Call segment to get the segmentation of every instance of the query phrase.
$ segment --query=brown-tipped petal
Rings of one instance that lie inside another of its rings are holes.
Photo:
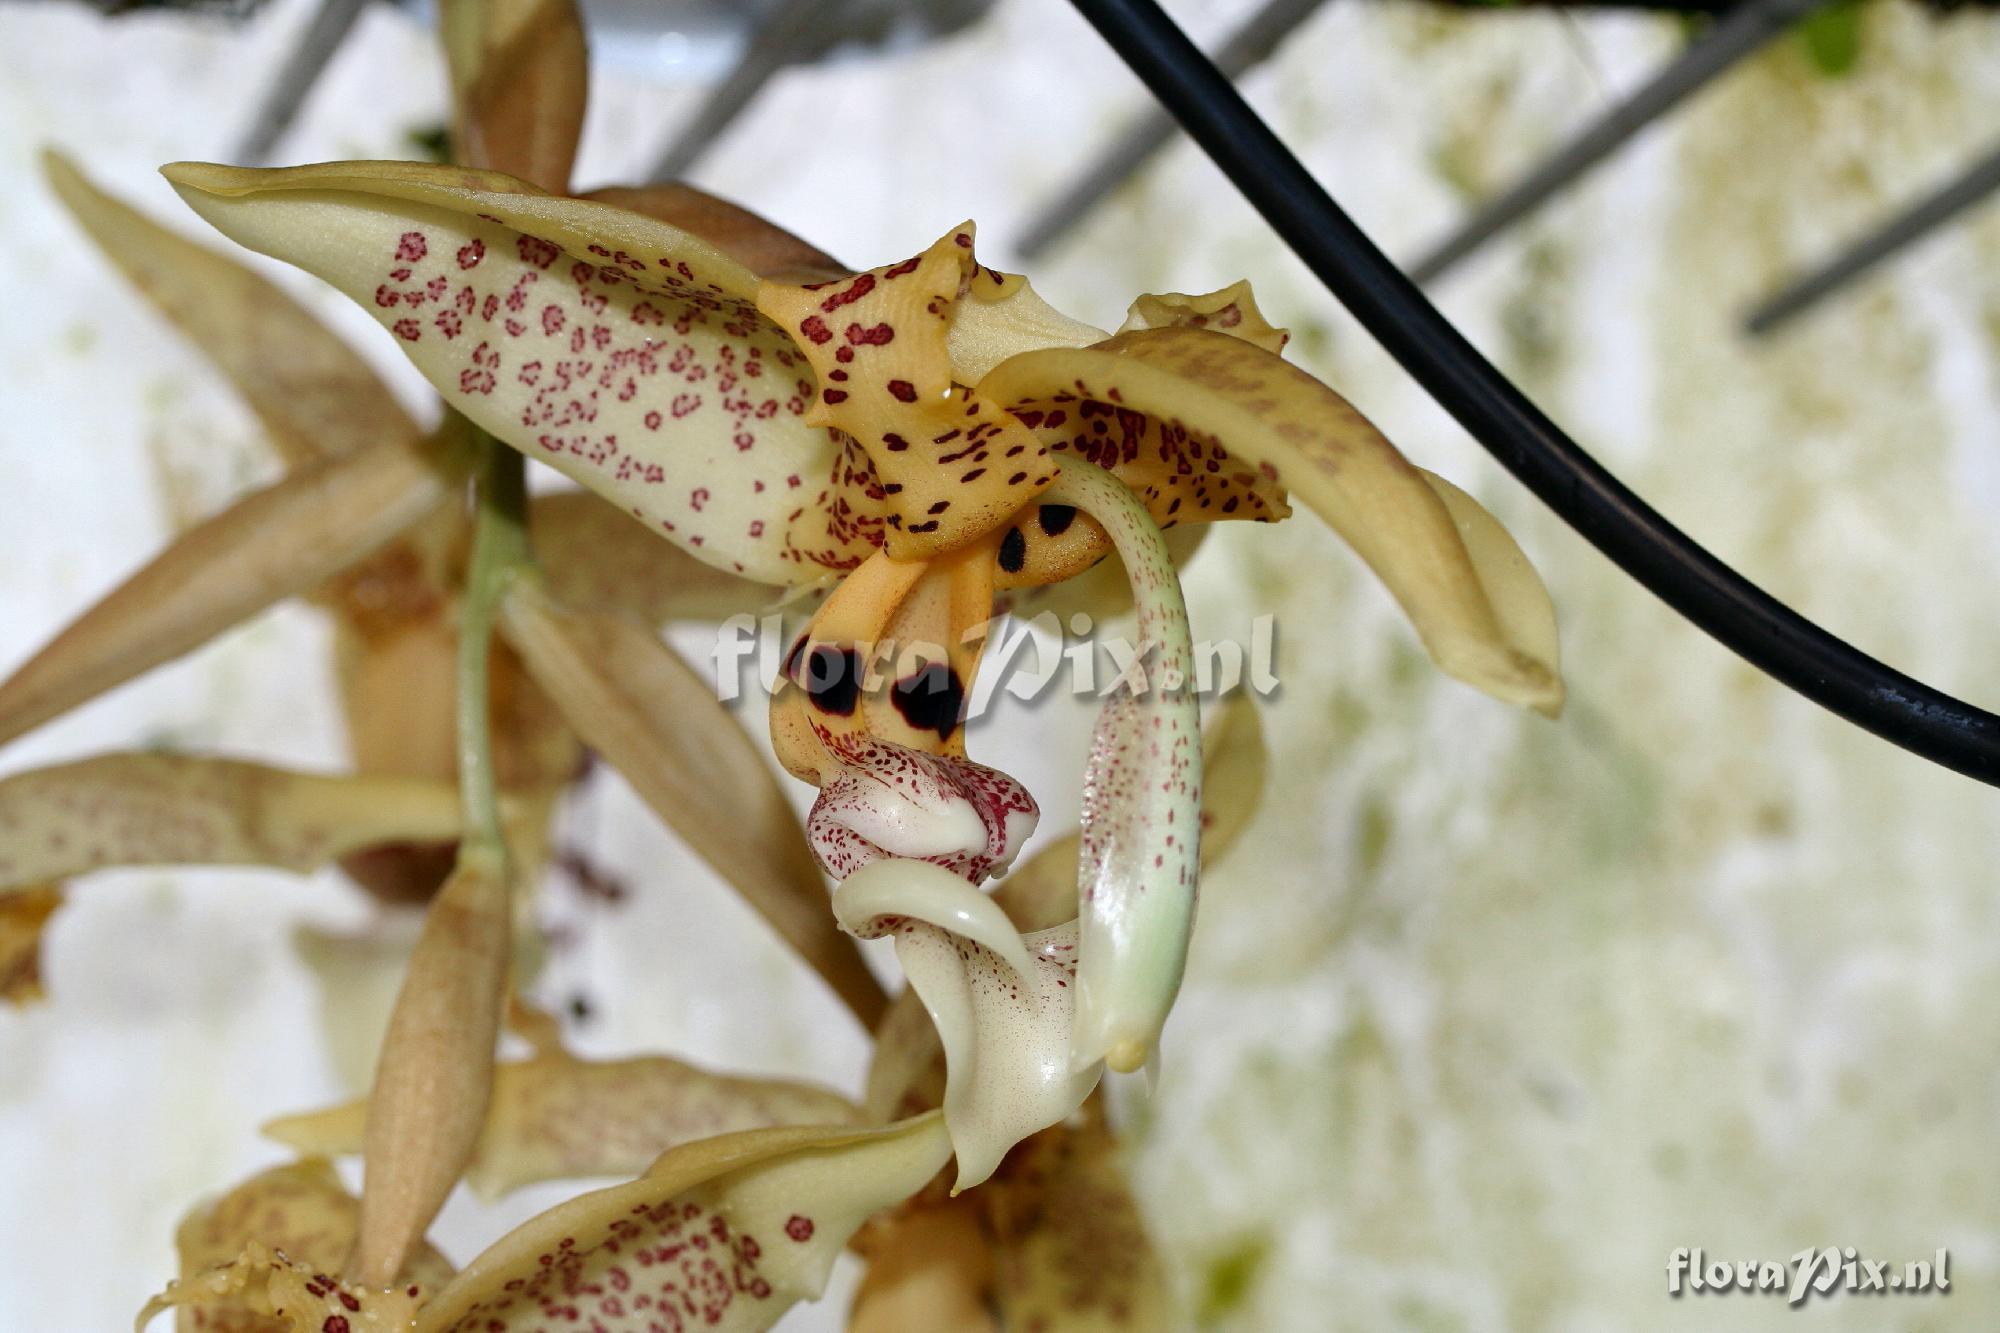
[[[466,461],[462,451],[448,444],[422,450],[385,442],[309,464],[185,533],[129,579],[74,621],[0,686],[0,743],[200,645],[223,630],[288,596],[305,591],[359,559],[437,507],[464,477]]]
[[[748,736],[715,697],[713,686],[657,637],[655,630],[619,616],[565,610],[531,579],[513,584],[503,605],[503,631],[536,680],[559,703],[578,735],[630,781],[642,799],[732,885],[826,981],[866,1026],[872,1026],[887,1001],[852,941],[840,933],[826,907],[826,890],[802,830],[775,777]]]
[[[56,885],[38,885],[0,894],[0,1006],[29,1004],[42,998],[41,944],[48,921],[64,902],[63,891]]]
[[[751,271],[692,233],[607,204],[547,196],[506,175],[408,163],[345,163],[262,171],[181,162],[163,169],[190,206],[233,239],[332,281],[379,320],[452,407],[511,446],[565,472],[708,564],[770,584],[809,584],[860,562],[882,539],[882,497],[865,453],[803,419],[817,390],[812,371],[788,336],[753,306],[758,280]]]
[[[730,201],[685,184],[676,182],[640,187],[607,187],[585,193],[580,197],[636,212],[679,228],[700,237],[759,276],[793,282],[823,281],[846,276],[853,270],[787,230]]]
[[[489,1200],[540,1181],[634,1176],[669,1148],[713,1135],[781,1125],[847,1125],[859,1122],[857,1108],[836,1093],[797,1081],[723,1076],[662,1055],[614,1061],[581,1061],[560,1051],[497,1066],[487,1122],[465,1171],[468,1184]],[[359,1101],[322,1111],[284,1118],[265,1126],[265,1134],[302,1153],[349,1154],[360,1150],[367,1102]]]
[[[141,752],[108,754],[0,779],[0,887],[21,886],[109,867],[149,865],[263,865],[304,872],[355,849],[387,842],[455,837],[461,824],[457,795],[452,785],[421,780],[308,774],[239,761]]]
[[[934,1113],[881,1130],[771,1129],[706,1139],[671,1151],[635,1182],[584,1195],[533,1219],[476,1258],[419,1316],[415,1333],[529,1333],[549,1327],[546,1305],[575,1306],[578,1325],[609,1333],[645,1333],[660,1326],[660,1309],[688,1314],[690,1326],[732,1333],[769,1329],[796,1301],[818,1297],[845,1242],[871,1215],[914,1194],[946,1163],[951,1147],[939,1117]]]
[[[289,466],[379,443],[414,444],[420,431],[366,362],[288,295],[235,260],[191,242],[96,188],[66,156],[45,150],[41,163],[53,191],[113,264],[226,375],[257,416]]]
[[[864,1232],[867,1267],[850,1313],[846,1333],[899,1333],[918,1328],[930,1333],[1001,1333],[1002,1327],[991,1311],[995,1262],[979,1216],[984,1191],[932,1207],[917,1206]],[[1062,1325],[1048,1325],[1048,1333],[1061,1333]],[[1006,1327],[1034,1328],[1023,1324]]]
[[[1050,1128],[1020,1144],[993,1182],[974,1197],[985,1205],[997,1267],[995,1289],[1003,1325],[1010,1329],[1047,1329],[1055,1333],[1111,1333],[1162,1329],[1172,1326],[1172,1308],[1165,1270],[1147,1235],[1140,1210],[1121,1169],[1117,1142],[1101,1118],[1087,1110],[1081,1120]]]
[[[723,620],[738,614],[759,614],[771,608],[785,590],[716,569],[656,536],[592,492],[572,491],[535,496],[530,505],[532,540],[550,594],[563,605],[577,610],[618,612],[650,626],[686,620]]]
[[[282,1271],[275,1261],[259,1276],[255,1265],[229,1269],[254,1244],[280,1253],[307,1276],[338,1273],[355,1236],[359,1207],[324,1158],[314,1158],[266,1170],[190,1212],[175,1232],[180,1276],[173,1293],[181,1326],[209,1333],[270,1333],[295,1327],[284,1319],[257,1312],[255,1287]],[[455,1273],[448,1261],[427,1243],[417,1247],[398,1279],[405,1297],[413,1284],[422,1293],[439,1291]],[[331,1291],[329,1304],[304,1327],[321,1333],[330,1315],[346,1316],[357,1333],[371,1325],[359,1323]],[[378,1310],[369,1292],[355,1293],[372,1315]],[[230,1275],[221,1281],[203,1280],[218,1268]]]
[[[588,63],[584,29],[574,0],[444,0],[439,15],[453,97],[454,159],[468,165],[505,172],[559,195],[567,192],[587,103]]]
[[[494,855],[466,855],[432,903],[389,1024],[368,1105],[364,1138],[364,1185],[358,1234],[348,1274],[365,1284],[380,1287],[392,1282],[460,1177],[484,1127],[493,1081],[494,1054],[506,992],[511,907],[507,884]]]
[[[1504,701],[1549,710],[1563,697],[1557,663],[1546,656],[1546,644],[1517,636],[1515,613],[1502,613],[1499,602],[1526,603],[1519,567],[1487,568],[1493,558],[1471,551],[1452,510],[1418,470],[1344,399],[1308,375],[1248,342],[1206,330],[1184,327],[1124,333],[1091,349],[1029,352],[1004,363],[982,381],[977,391],[1035,419],[1059,460],[1067,449],[1102,453],[1076,425],[1081,418],[1118,421],[1108,436],[1119,448],[1166,461],[1140,492],[1157,518],[1281,516],[1277,487],[1286,485],[1352,545],[1402,605],[1432,657],[1447,672]],[[1048,419],[1057,411],[1065,420],[1052,431]],[[1131,486],[1141,480],[1113,468]]]

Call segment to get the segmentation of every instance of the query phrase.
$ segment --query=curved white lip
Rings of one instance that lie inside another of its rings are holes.
[[[953,796],[940,805],[918,805],[907,794],[889,789],[875,781],[865,778],[848,786],[826,815],[831,822],[843,825],[896,857],[929,857],[960,852],[977,853],[987,848],[989,835],[982,819],[969,801]]]
[[[869,923],[882,916],[900,916],[924,922],[987,948],[1011,967],[1025,980],[1031,979],[1032,960],[1022,938],[999,905],[960,876],[928,862],[890,858],[868,864],[850,875],[835,891],[832,902],[837,921],[851,933],[864,934]]]

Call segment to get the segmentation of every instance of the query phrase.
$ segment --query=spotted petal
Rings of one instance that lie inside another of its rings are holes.
[[[497,1066],[487,1119],[466,1169],[468,1184],[489,1200],[538,1181],[636,1175],[668,1148],[719,1134],[783,1125],[841,1125],[855,1122],[857,1109],[838,1094],[797,1081],[723,1076],[662,1055],[610,1061],[584,1061],[557,1050]],[[345,1155],[360,1151],[367,1102],[363,1099],[323,1111],[283,1118],[266,1126],[264,1133],[302,1153]]]
[[[828,752],[835,761],[809,814],[807,833],[816,857],[829,874],[843,880],[864,865],[886,858],[909,858],[936,865],[973,884],[1005,869],[1034,829],[1040,811],[1023,785],[1002,771],[965,760],[934,755],[857,733],[828,739]]]
[[[857,563],[880,541],[881,500],[865,455],[802,419],[818,385],[789,338],[753,307],[758,278],[719,249],[682,230],[606,204],[548,197],[507,176],[417,164],[359,163],[260,171],[182,163],[165,172],[191,206],[233,239],[328,279],[374,314],[453,407],[518,450],[554,465],[718,568],[770,584],[808,583]]]
[[[605,187],[585,193],[581,197],[640,213],[698,236],[761,277],[797,282],[822,281],[849,275],[849,268],[789,231],[732,202],[678,181],[639,187]]]
[[[19,773],[0,781],[0,887],[17,887],[118,866],[198,864],[271,866],[304,872],[357,848],[387,842],[455,837],[461,824],[456,789],[447,783],[391,778],[359,778],[302,773],[239,761],[152,753],[120,753]]]
[[[1503,700],[1553,713],[1563,699],[1558,665],[1548,651],[1554,621],[1545,596],[1511,540],[1488,518],[1478,523],[1479,540],[1466,541],[1466,522],[1375,428],[1331,389],[1248,342],[1202,328],[1174,327],[1125,333],[1090,349],[1026,353],[1007,361],[981,381],[977,391],[1031,417],[1059,460],[1072,452],[1101,460],[1107,450],[1171,458],[1179,483],[1164,474],[1143,493],[1155,515],[1227,510],[1231,501],[1201,478],[1240,479],[1245,496],[1261,478],[1288,487],[1348,541],[1401,603],[1434,660],[1447,672]]]
[[[654,536],[596,495],[583,490],[536,495],[530,504],[532,538],[537,559],[554,600],[576,611],[614,611],[651,626],[689,620],[724,620],[734,615],[767,611],[778,595],[776,589],[718,570]]]
[[[1021,937],[991,899],[945,869],[917,861],[886,860],[872,863],[848,878],[835,893],[834,908],[844,927],[862,937],[891,936],[912,989],[921,997],[944,1047],[948,1071],[943,1108],[958,1162],[958,1190],[985,1182],[1014,1143],[1074,1112],[1098,1081],[1099,1067],[1071,1072],[1070,1033],[1074,1015],[1076,936],[1074,924]]]
[[[843,1246],[864,1220],[921,1189],[947,1160],[951,1143],[936,1113],[873,1131],[782,1128],[722,1136],[671,1150],[637,1181],[584,1195],[533,1219],[476,1258],[419,1314],[414,1333],[526,1333],[547,1327],[551,1312],[604,1333],[648,1333],[669,1310],[693,1326],[733,1333],[767,1329],[798,1301],[818,1297]]]
[[[352,1318],[333,1279],[319,1275],[339,1273],[354,1240],[359,1208],[324,1158],[314,1158],[266,1170],[188,1213],[175,1234],[180,1279],[162,1303],[178,1306],[181,1325],[211,1333],[282,1333],[294,1325],[286,1318],[256,1311],[259,1302],[274,1306],[288,1303],[272,1294],[291,1285],[290,1273],[301,1275],[293,1294],[306,1297],[304,1306],[326,1305],[319,1318]],[[451,1265],[427,1243],[416,1250],[400,1276],[404,1297],[438,1290],[454,1275]],[[239,1264],[249,1246],[283,1254]],[[372,1293],[358,1293],[372,1315],[377,1308]],[[321,1287],[323,1294],[308,1293],[306,1287]],[[320,1333],[322,1323],[307,1326]]]
[[[1173,1325],[1166,1271],[1146,1232],[1143,1216],[1121,1169],[1119,1145],[1101,1116],[1087,1110],[1079,1122],[1054,1126],[1022,1143],[981,1197],[996,1258],[995,1294],[1005,1328],[1088,1333],[1158,1329]]]

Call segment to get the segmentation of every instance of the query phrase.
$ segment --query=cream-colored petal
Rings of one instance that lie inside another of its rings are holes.
[[[41,164],[54,192],[115,267],[229,379],[258,417],[281,456],[292,466],[378,443],[415,444],[420,431],[366,362],[285,293],[235,260],[187,240],[96,188],[65,155],[45,150]]]
[[[419,1316],[415,1333],[525,1333],[547,1327],[548,1306],[601,1333],[649,1333],[670,1309],[688,1326],[737,1333],[767,1329],[799,1300],[817,1298],[842,1247],[863,1221],[921,1189],[949,1158],[950,1140],[934,1112],[878,1131],[775,1128],[708,1139],[668,1152],[638,1181],[585,1195],[528,1222],[475,1259]]]
[[[506,176],[418,164],[354,163],[261,171],[182,163],[164,169],[189,204],[231,238],[326,278],[375,315],[451,406],[519,451],[557,467],[708,564],[769,584],[809,583],[859,563],[881,541],[881,497],[864,454],[803,418],[818,389],[812,371],[788,336],[754,307],[757,276],[712,245],[674,227],[610,205],[545,196]]]
[[[1559,686],[1552,694],[1533,700],[1530,706],[1550,717],[1559,715],[1563,702],[1560,672],[1560,638],[1555,610],[1547,588],[1511,534],[1484,507],[1456,485],[1428,470],[1418,470],[1446,507],[1463,540],[1483,590],[1509,641],[1533,660],[1546,664]]]
[[[433,511],[464,480],[469,456],[455,442],[417,449],[398,442],[372,444],[307,465],[183,534],[153,560],[73,622],[0,686],[0,743],[12,738],[199,645],[223,630],[288,596],[313,588]]]
[[[458,868],[431,903],[383,1042],[364,1128],[364,1184],[356,1249],[348,1271],[368,1286],[388,1286],[419,1242],[463,1172],[486,1120],[492,1088],[495,1048],[506,995],[512,912],[507,883],[495,855],[464,851]]]
[[[16,887],[112,867],[144,865],[264,865],[305,872],[357,848],[386,842],[454,838],[461,827],[457,793],[450,784],[413,779],[363,778],[300,773],[246,762],[153,753],[115,753],[0,778],[0,887]]]
[[[1005,1328],[1046,1329],[1053,1333],[1144,1333],[1173,1326],[1173,1311],[1165,1269],[1147,1234],[1142,1215],[1122,1170],[1118,1144],[1100,1116],[1087,1113],[1076,1121],[1051,1128],[1023,1142],[1009,1158],[1002,1173],[977,1196],[985,1209],[996,1264],[995,1299]]]
[[[439,9],[440,34],[445,50],[453,100],[453,159],[467,165],[504,172],[557,194],[567,192],[587,103],[588,63],[584,28],[574,0],[444,0]]]
[[[338,1274],[354,1241],[359,1207],[324,1158],[312,1158],[261,1172],[226,1193],[191,1210],[175,1233],[180,1278],[175,1290],[178,1327],[190,1333],[286,1333],[295,1326],[288,1318],[254,1312],[252,1290],[258,1283],[276,1277],[281,1267],[274,1255],[265,1269],[248,1263],[231,1272],[228,1267],[254,1245],[283,1254],[290,1264],[308,1275]],[[405,1297],[411,1284],[421,1293],[438,1291],[453,1276],[453,1268],[431,1245],[423,1244],[398,1276]],[[352,1315],[334,1294],[329,1308],[352,1321]],[[323,1333],[324,1311],[305,1327]],[[204,1282],[203,1275],[220,1268],[227,1274]],[[239,1282],[231,1298],[219,1293]]]
[[[655,1056],[609,1061],[581,1060],[556,1051],[497,1066],[487,1119],[466,1169],[466,1180],[482,1197],[493,1199],[540,1181],[633,1176],[670,1148],[714,1135],[781,1125],[846,1125],[858,1122],[857,1108],[836,1093],[799,1081],[722,1076],[672,1058]],[[364,1099],[321,1111],[286,1117],[266,1125],[264,1134],[302,1153],[345,1155],[360,1151],[367,1103]]]
[[[1077,461],[1066,468],[1048,495],[1096,517],[1115,545],[1130,578],[1137,612],[1141,678],[1120,676],[1101,709],[1085,773],[1079,865],[1079,938],[1073,1064],[1082,1070],[1102,1059],[1119,1071],[1135,1071],[1149,1057],[1181,981],[1193,920],[1199,871],[1202,757],[1190,635],[1185,605],[1168,549],[1142,502],[1107,472]]]
[[[840,933],[827,910],[825,886],[795,815],[761,753],[714,696],[714,688],[645,626],[614,615],[568,611],[556,605],[533,580],[521,579],[511,586],[503,606],[502,630],[540,684],[558,702],[576,732],[634,785],[642,799],[743,895],[827,982],[867,1027],[880,1016],[886,999],[852,941]]]
[[[985,1182],[1014,1143],[1072,1113],[1097,1083],[1101,1065],[1072,1073],[1071,1051],[1077,929],[1073,924],[1019,938],[1001,916],[970,935],[956,934],[952,923],[964,910],[964,895],[983,896],[949,871],[917,861],[878,861],[853,874],[835,893],[835,909],[848,929],[866,937],[891,935],[911,988],[921,997],[944,1049],[947,1071],[943,1108],[958,1163],[957,1189],[967,1189]]]
[[[1165,431],[1192,484],[1164,506],[1204,515],[1232,502],[1204,492],[1203,477],[1240,478],[1246,498],[1263,482],[1288,487],[1348,541],[1396,597],[1441,669],[1503,700],[1548,711],[1560,706],[1562,687],[1556,663],[1541,655],[1542,646],[1516,638],[1447,504],[1417,470],[1345,400],[1309,376],[1247,342],[1207,330],[1183,327],[1124,333],[1090,349],[1029,352],[1008,360],[981,381],[977,392],[1044,419],[1039,431],[1061,460],[1068,445],[1061,439],[1091,410],[1096,421],[1120,410],[1130,414],[1134,449],[1153,450]],[[1047,406],[1063,399],[1066,422],[1054,430],[1045,423]],[[1153,509],[1176,488],[1164,476]]]
[[[967,286],[967,298],[953,304],[946,345],[956,380],[972,385],[1001,362],[1022,352],[1053,347],[1083,347],[1106,339],[1110,334],[1063,314],[1035,293],[1024,277],[1002,275],[1003,283],[975,280]]]
[[[38,885],[0,893],[0,1006],[28,1004],[44,998],[41,961],[42,940],[49,920],[65,901],[62,889],[53,885]]]
[[[570,491],[534,496],[530,505],[532,538],[537,560],[553,599],[572,610],[617,612],[651,626],[690,620],[723,620],[738,614],[761,614],[773,608],[783,590],[718,570],[654,535],[590,491]]]

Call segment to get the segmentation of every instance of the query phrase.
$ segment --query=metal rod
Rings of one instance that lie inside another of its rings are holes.
[[[310,92],[348,36],[368,0],[323,0],[266,94],[233,156],[239,164],[254,165],[266,162],[282,137],[289,130]]]
[[[755,27],[736,65],[709,93],[690,121],[676,132],[647,177],[656,182],[675,180],[685,176],[757,96],[774,76],[797,59],[815,23],[833,21],[845,0],[786,0],[767,22]]]
[[[1135,173],[1175,136],[1178,129],[1170,113],[1155,105],[1108,147],[1028,224],[1017,249],[1025,258],[1035,259],[1050,249]],[[1284,40],[1322,7],[1326,0],[1270,0],[1229,36],[1214,54],[1214,64],[1228,78],[1235,81],[1270,57]]]
[[[1455,231],[1407,270],[1414,281],[1427,286],[1614,152],[1638,132],[1829,0],[1746,0],[1627,99],[1612,108],[1505,191],[1477,209]]]
[[[1906,750],[1984,782],[2000,785],[2000,717],[1942,693],[1862,653],[1784,606],[1696,544],[1601,467],[1484,358],[1358,228],[1153,0],[1071,0],[1161,100],[1286,243],[1399,363],[1494,456],[1588,541],[1687,619],[1791,689]]]
[[[1754,308],[1744,321],[1744,331],[1754,336],[1764,336],[2000,189],[2000,145],[1964,173],[1891,220],[1818,269],[1799,278]]]

